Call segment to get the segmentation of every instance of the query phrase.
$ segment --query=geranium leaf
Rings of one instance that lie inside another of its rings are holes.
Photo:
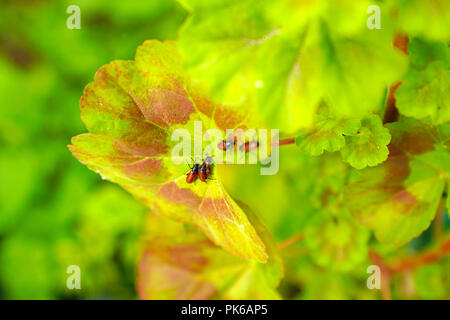
[[[315,125],[313,130],[296,138],[296,144],[305,152],[313,156],[321,155],[325,151],[332,152],[337,151],[344,147],[346,142],[344,136],[348,135],[350,136],[355,135],[362,125],[359,119],[350,119],[342,118],[340,119],[332,116],[326,111],[320,111],[315,121]]]
[[[409,46],[409,50],[411,57],[411,66],[401,85],[396,92],[396,106],[402,114],[419,119],[430,117],[434,124],[441,124],[450,121],[450,57],[449,50],[446,44],[442,43],[428,43],[415,39]]]
[[[262,117],[269,126],[291,132],[310,125],[317,107],[324,101],[339,115],[347,117],[362,117],[369,111],[375,111],[382,101],[385,86],[396,80],[403,72],[406,62],[402,54],[392,47],[392,28],[386,23],[382,29],[375,32],[366,27],[366,10],[370,3],[365,1],[340,1],[338,5],[332,1],[313,2],[284,0],[278,1],[260,1],[250,0],[200,3],[196,1],[181,1],[192,13],[180,33],[180,47],[187,67],[195,78],[205,80],[215,97],[221,101],[232,102],[247,101],[247,107],[255,109],[258,116]]]
[[[333,216],[325,212],[321,212],[314,217],[308,224],[305,230],[305,241],[307,246],[311,252],[311,255],[317,264],[337,270],[350,270],[357,264],[363,261],[367,256],[367,242],[369,238],[369,232],[356,221],[352,218],[348,216],[348,212],[339,214],[339,216]]]
[[[229,254],[216,246],[196,230],[186,230],[177,225],[167,225],[162,217],[157,217],[150,222],[153,227],[158,226],[157,237],[154,236],[147,240],[146,249],[141,258],[137,285],[139,297],[145,299],[280,299],[279,295],[275,289],[278,285],[283,273],[283,265],[275,249],[275,245],[272,238],[265,235],[266,231],[263,225],[253,219],[251,219],[266,244],[270,258],[266,264],[260,264],[253,261],[247,261]]]
[[[413,120],[404,118],[399,122],[388,124],[392,134],[392,141],[389,146],[390,154],[386,162],[375,168],[366,169],[363,173],[362,179],[354,182],[347,186],[345,190],[345,196],[352,214],[366,226],[374,231],[379,241],[394,245],[403,245],[423,232],[429,225],[435,214],[444,189],[444,185],[449,176],[448,159],[448,152],[442,148],[443,141],[448,141],[449,136],[444,135],[446,131],[434,128]],[[443,161],[442,156],[445,151],[447,155]]]
[[[175,164],[171,156],[171,149],[177,142],[171,140],[171,135],[174,130],[182,128],[189,131],[193,142],[195,121],[202,121],[203,132],[212,127],[221,129],[234,128],[245,122],[245,113],[238,113],[212,103],[200,90],[198,84],[191,81],[182,74],[180,59],[174,41],[161,42],[151,39],[138,48],[135,61],[114,61],[98,70],[93,82],[86,87],[80,102],[82,119],[90,133],[80,135],[73,138],[70,148],[74,156],[91,169],[101,174],[103,178],[119,184],[149,206],[176,219],[194,224],[208,235],[212,241],[234,254],[264,263],[267,259],[264,245],[247,218],[245,213],[230,197],[221,184],[218,165],[213,165],[211,179],[205,183],[198,180],[194,183],[187,185],[185,173],[189,170],[184,158],[181,164]]]
[[[362,125],[356,135],[345,137],[346,141],[346,145],[340,150],[343,160],[358,169],[362,169],[368,166],[375,166],[386,160],[389,152],[387,146],[390,141],[391,137],[388,129],[384,127],[380,118],[376,115],[371,115],[361,121]]]

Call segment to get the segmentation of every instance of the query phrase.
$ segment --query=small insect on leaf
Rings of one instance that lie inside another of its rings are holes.
[[[193,224],[204,232],[215,244],[240,257],[265,263],[268,257],[264,244],[243,211],[228,194],[221,182],[218,170],[212,171],[212,158],[208,158],[202,163],[194,163],[186,178],[185,164],[173,162],[172,151],[177,143],[170,138],[175,130],[182,129],[187,130],[191,137],[195,136],[194,128],[196,123],[203,123],[202,132],[214,127],[224,131],[236,128],[244,123],[254,125],[234,110],[212,103],[197,85],[183,74],[181,60],[177,52],[176,42],[151,40],[138,47],[134,61],[114,61],[100,68],[92,82],[88,84],[81,99],[81,116],[89,132],[73,137],[70,149],[75,157],[92,170],[97,172],[107,179],[120,185],[151,208],[185,223]],[[199,175],[202,182],[211,179],[212,183],[194,183]]]
[[[201,166],[199,168],[199,172],[198,172],[200,180],[203,182],[207,182],[206,181],[211,174],[211,169],[213,162],[213,158],[208,156],[203,162]]]
[[[188,173],[186,178],[186,182],[189,184],[194,182],[196,179],[199,173],[199,164],[195,163],[191,169]]]

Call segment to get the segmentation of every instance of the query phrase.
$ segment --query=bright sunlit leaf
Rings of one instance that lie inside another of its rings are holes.
[[[343,148],[346,142],[345,140],[345,136],[349,136],[356,135],[361,126],[361,122],[357,119],[336,119],[336,117],[331,117],[324,107],[317,117],[314,130],[304,135],[302,135],[296,138],[296,144],[305,152],[313,156],[321,155],[325,151],[332,152],[337,151]]]
[[[358,131],[356,135],[346,137],[346,145],[340,150],[343,160],[347,162],[354,167],[361,170],[367,166],[375,166],[386,160],[389,153],[387,146],[390,141],[391,137],[388,129],[384,127],[379,116],[375,115],[372,115],[362,120],[362,126]]]
[[[210,127],[233,128],[241,123],[242,117],[210,102],[189,79],[183,76],[179,58],[174,41],[161,42],[154,40],[145,42],[137,51],[135,61],[114,61],[98,70],[93,82],[86,87],[80,102],[82,119],[90,133],[84,134],[74,137],[70,149],[75,156],[92,170],[98,172],[103,178],[119,184],[150,207],[181,221],[192,223],[205,232],[212,241],[232,253],[245,258],[263,262],[267,261],[267,254],[263,243],[248,220],[244,212],[231,198],[221,184],[217,166],[213,167],[212,178],[205,183],[198,180],[190,185],[186,181],[186,173],[189,169],[184,158],[181,164],[175,165],[171,157],[171,149],[177,142],[171,140],[171,133],[178,128],[186,128],[194,139],[194,121],[202,121],[204,131]]]
[[[183,4],[192,12],[180,34],[180,46],[186,66],[193,76],[204,81],[218,100],[235,103],[246,101],[247,108],[252,108],[268,125],[286,132],[297,132],[300,128],[310,126],[317,108],[324,100],[337,115],[348,117],[363,117],[367,112],[376,110],[382,102],[385,87],[400,77],[404,71],[406,62],[403,55],[392,46],[393,30],[388,23],[381,30],[369,30],[366,25],[368,1],[341,1],[337,3],[333,1],[257,1],[253,0],[216,2],[203,2],[184,0]]]

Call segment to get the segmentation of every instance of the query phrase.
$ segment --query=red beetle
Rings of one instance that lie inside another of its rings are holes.
[[[196,179],[199,173],[199,164],[195,163],[194,163],[193,167],[189,167],[192,169],[187,173],[186,181],[188,184],[193,183]]]
[[[208,156],[204,161],[200,167],[199,166],[198,173],[199,177],[202,182],[206,182],[211,173],[211,167],[213,163],[213,158]]]

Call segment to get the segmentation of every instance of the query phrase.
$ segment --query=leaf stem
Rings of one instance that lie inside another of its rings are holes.
[[[399,113],[397,108],[396,105],[395,93],[397,89],[401,84],[401,82],[398,82],[393,85],[389,87],[387,100],[386,100],[384,113],[383,120],[383,124],[388,123],[395,122],[397,121],[399,117]]]
[[[276,142],[272,143],[272,146],[280,146],[284,145],[295,144],[295,138],[286,138],[288,139],[283,139]]]
[[[427,251],[418,255],[409,257],[396,261],[392,263],[388,266],[391,273],[393,274],[416,268],[420,266],[429,264],[438,261],[449,253],[450,253],[450,238],[447,238],[441,245],[438,249],[430,250]]]
[[[302,240],[304,237],[303,233],[298,233],[278,243],[278,249],[281,250],[282,250]]]
[[[441,245],[438,249],[428,250],[424,252],[414,256],[405,257],[393,262],[389,264],[385,264],[383,260],[376,252],[372,251],[370,253],[371,258],[375,262],[380,263],[380,267],[384,267],[390,274],[394,274],[402,272],[408,270],[414,269],[423,265],[429,264],[439,260],[445,256],[450,252],[450,237],[448,237]]]
[[[383,119],[383,124],[387,123],[396,122],[399,117],[399,112],[396,106],[395,92],[401,84],[401,82],[397,82],[388,87],[388,95],[385,104]],[[406,55],[408,55],[408,47],[409,39],[405,34],[397,33],[394,38],[393,42],[394,46],[401,51]]]
[[[381,256],[374,251],[372,249],[369,253],[369,255],[374,264],[378,265],[380,267],[381,275],[381,291],[383,300],[392,300],[390,285],[391,273],[390,275],[389,269],[385,264]]]
[[[418,267],[436,262],[450,253],[450,236],[444,241],[443,241],[439,248],[426,251],[417,255],[402,258],[388,264],[386,264],[383,258],[379,254],[372,250],[369,253],[370,258],[375,264],[379,266],[381,270],[382,292],[383,299],[387,300],[391,300],[390,284],[390,280],[392,276],[399,273],[408,272]]]

